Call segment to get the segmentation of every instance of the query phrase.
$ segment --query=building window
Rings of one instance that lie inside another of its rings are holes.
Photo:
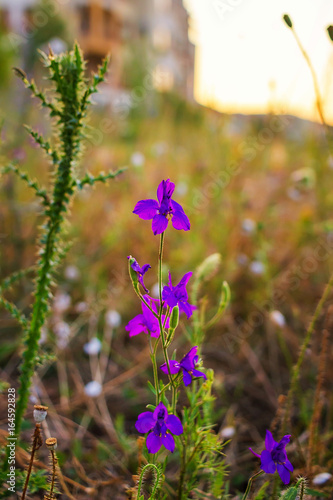
[[[80,22],[80,29],[82,33],[86,34],[89,32],[90,28],[90,10],[89,6],[80,6],[78,10],[79,10]]]

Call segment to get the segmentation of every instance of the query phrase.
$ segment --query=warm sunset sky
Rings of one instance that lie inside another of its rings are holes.
[[[319,119],[315,107],[315,96],[310,72],[291,32],[282,20],[283,13],[288,13],[300,38],[312,61],[317,74],[324,102],[326,118],[333,125],[333,45],[326,32],[327,25],[333,24],[333,0],[183,0],[192,16],[191,27],[191,37],[197,46],[196,61],[196,85],[195,94],[198,101],[226,112],[257,113],[266,112],[271,104],[276,112],[286,112],[312,119]]]

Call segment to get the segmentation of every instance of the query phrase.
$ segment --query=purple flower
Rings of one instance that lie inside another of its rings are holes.
[[[148,264],[146,264],[141,267],[139,265],[135,258],[133,261],[131,265],[131,268],[137,273],[138,279],[139,282],[147,293],[149,292],[149,291],[144,284],[143,279],[144,274],[152,267]],[[126,258],[131,259],[131,255]]]
[[[160,333],[159,324],[158,320],[146,305],[142,301],[142,313],[136,316],[125,326],[125,330],[129,332],[130,337],[137,335],[143,332],[156,338],[159,337]],[[153,310],[156,312],[156,308],[154,302],[160,303],[154,299],[145,294],[143,297]],[[167,319],[165,326],[166,329],[169,328],[169,319]],[[165,317],[166,316],[162,315],[162,321],[164,325]]]
[[[147,411],[140,414],[135,426],[139,433],[146,433],[151,431],[147,437],[146,442],[148,452],[153,454],[158,452],[163,444],[170,452],[174,452],[175,446],[174,437],[170,434],[179,435],[183,433],[183,427],[179,418],[171,413],[169,416],[167,409],[161,401],[155,409],[154,412]]]
[[[171,308],[175,307],[178,304],[180,311],[184,311],[188,319],[191,316],[195,307],[188,303],[188,296],[187,292],[186,287],[188,281],[192,275],[192,272],[186,273],[175,287],[172,284],[170,271],[169,273],[169,285],[163,287],[162,294],[162,298],[165,303]]]
[[[184,356],[180,362],[175,361],[173,360],[169,361],[170,373],[175,374],[182,370],[183,374],[183,381],[185,386],[188,386],[192,381],[192,377],[203,377],[206,381],[207,379],[206,375],[202,372],[194,368],[197,363],[199,358],[197,354],[198,347],[195,346]],[[164,373],[168,374],[168,368],[165,362],[160,368]]]
[[[148,220],[152,220],[152,228],[154,235],[163,233],[167,228],[169,220],[171,219],[173,227],[178,230],[184,229],[186,231],[190,229],[190,223],[181,205],[171,199],[175,186],[169,179],[163,181],[158,185],[157,194],[158,201],[151,199],[142,200],[137,203],[134,209],[133,213],[137,214],[141,219]]]
[[[274,474],[276,469],[281,479],[284,484],[288,484],[290,481],[290,474],[293,470],[293,466],[287,457],[285,449],[286,445],[290,442],[291,435],[285,435],[278,443],[274,440],[271,432],[267,429],[266,433],[265,444],[265,448],[260,455],[256,453],[249,447],[250,451],[256,456],[261,459],[261,468],[265,473]]]

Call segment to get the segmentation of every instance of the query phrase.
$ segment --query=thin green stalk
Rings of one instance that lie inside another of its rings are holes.
[[[164,237],[164,231],[160,238],[160,242],[158,258],[158,278],[159,294],[160,306],[158,318],[163,352],[168,371],[169,380],[171,384],[172,388],[172,412],[175,413],[176,409],[176,389],[174,381],[170,370],[169,359],[166,344],[166,340],[164,336],[164,326],[162,320],[163,303],[162,302],[162,263],[163,259]]]
[[[303,363],[304,357],[312,336],[316,322],[331,291],[333,286],[333,272],[329,281],[324,290],[322,297],[318,303],[306,333],[304,341],[301,347],[298,359],[296,363],[293,368],[291,381],[290,386],[288,393],[287,398],[284,416],[281,428],[281,433],[285,434],[291,408],[293,397],[296,390],[298,380],[302,363]]]
[[[251,477],[250,478],[248,482],[246,490],[242,498],[242,500],[246,500],[250,491],[252,484],[253,481],[258,477],[263,474],[264,474],[264,471],[262,470],[260,470]]]
[[[149,340],[151,352],[151,359],[153,367],[154,381],[154,385],[156,392],[156,406],[159,404],[160,400],[159,383],[157,365],[156,358],[156,354],[159,341],[159,339],[157,339],[152,350],[151,345],[151,337],[149,334]]]

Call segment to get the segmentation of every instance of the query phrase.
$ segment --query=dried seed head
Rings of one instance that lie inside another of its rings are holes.
[[[57,439],[53,437],[51,437],[46,439],[45,443],[49,450],[55,450],[57,447]]]
[[[283,17],[283,19],[288,27],[291,28],[292,28],[293,24],[292,26],[292,22],[289,16],[290,15],[285,14]]]
[[[327,27],[327,31],[330,39],[331,39],[332,42],[333,40],[333,26],[331,25]]]
[[[47,414],[48,407],[47,406],[39,405],[34,405],[34,407],[33,416],[36,423],[41,423],[46,418]]]

